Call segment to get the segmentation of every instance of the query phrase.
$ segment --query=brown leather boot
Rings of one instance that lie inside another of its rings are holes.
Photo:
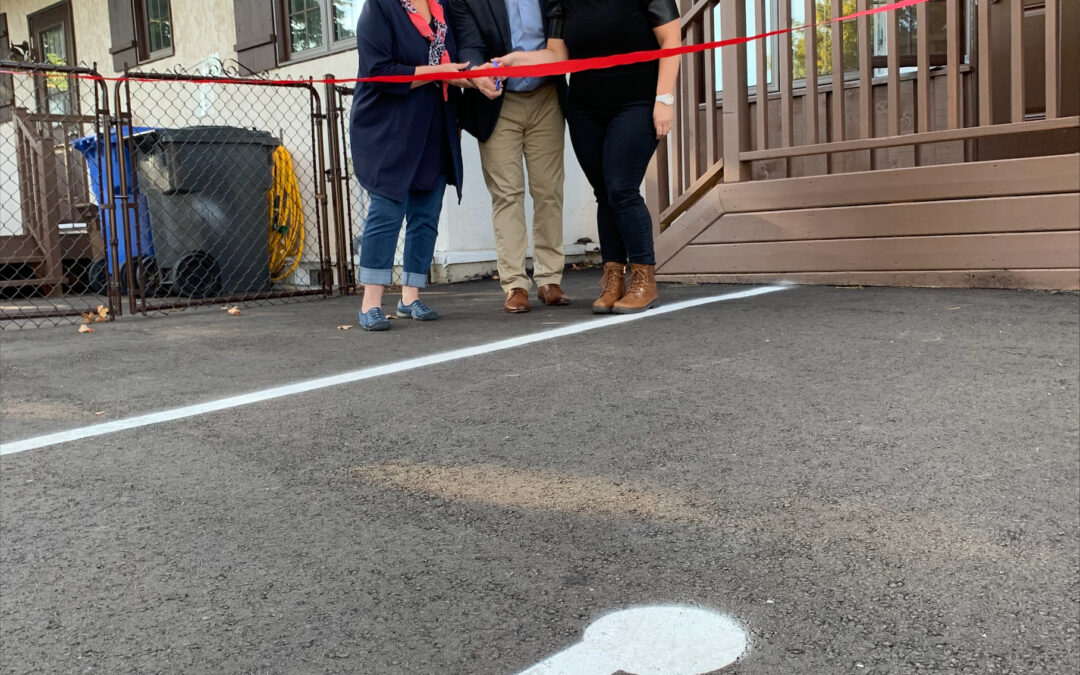
[[[522,313],[529,312],[531,308],[529,303],[527,290],[520,288],[514,288],[507,294],[507,298],[504,304],[504,310],[509,313]]]
[[[659,295],[655,279],[655,265],[631,264],[631,279],[629,287],[623,297],[613,305],[612,312],[619,314],[629,314],[644,311],[654,306],[659,298]]]
[[[592,305],[592,313],[597,314],[607,314],[612,312],[612,308],[625,292],[625,265],[617,262],[609,262],[604,264],[604,272],[601,282],[602,292],[600,296]]]
[[[559,284],[547,284],[539,287],[537,293],[539,299],[549,306],[564,306],[571,304],[571,299],[564,293]]]

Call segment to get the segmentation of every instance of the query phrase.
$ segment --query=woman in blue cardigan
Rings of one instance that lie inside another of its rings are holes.
[[[439,317],[419,299],[419,290],[425,286],[433,254],[444,192],[448,183],[455,186],[461,201],[462,163],[457,116],[458,87],[473,87],[468,79],[443,82],[385,83],[356,83],[351,114],[351,145],[356,177],[369,196],[370,202],[360,248],[359,282],[365,286],[359,324],[366,330],[389,330],[390,324],[381,308],[384,287],[391,282],[395,251],[403,219],[406,223],[402,298],[397,305],[396,316],[426,321]],[[456,51],[440,0],[366,0],[358,22],[359,78],[461,71],[469,65],[452,62]]]

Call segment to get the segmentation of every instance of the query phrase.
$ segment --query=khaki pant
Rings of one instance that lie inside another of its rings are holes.
[[[534,277],[538,285],[561,284],[564,265],[562,205],[564,174],[563,156],[564,144],[564,122],[555,85],[547,84],[531,92],[523,93],[505,92],[500,117],[491,137],[479,146],[484,177],[492,198],[493,222],[500,280],[504,292],[517,288],[530,289],[532,285],[525,268],[528,240],[525,212],[525,176],[522,159],[528,171],[528,187],[534,203],[533,232]]]

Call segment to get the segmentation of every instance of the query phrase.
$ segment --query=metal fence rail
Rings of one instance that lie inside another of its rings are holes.
[[[226,302],[251,301],[270,302],[311,295],[329,296],[334,288],[327,196],[323,105],[317,89],[308,81],[285,82],[211,75],[133,72],[116,87],[116,125],[127,151],[121,154],[120,180],[133,183],[121,205],[131,221],[137,264],[128,265],[131,311],[145,311]]]
[[[120,245],[110,228],[115,191],[102,188],[111,184],[113,166],[108,153],[98,152],[92,139],[101,138],[109,117],[107,88],[92,68],[2,62],[0,70],[6,71],[3,115],[0,120],[0,326],[40,326],[68,322],[84,313],[110,318],[117,311],[120,290],[114,276],[115,265],[108,262]]]
[[[309,80],[281,81],[239,76],[212,65],[209,72],[131,72],[121,81],[107,82],[90,68],[0,62],[0,95],[0,329],[78,322],[89,311],[108,318],[220,303],[269,303],[355,292],[358,246],[369,199],[352,177],[348,116],[353,91],[343,87],[317,87]]]
[[[331,108],[337,123],[334,127],[340,143],[337,154],[341,171],[340,182],[342,189],[340,201],[346,211],[341,222],[345,223],[347,229],[344,234],[350,244],[350,266],[349,271],[351,287],[356,289],[356,272],[359,262],[362,236],[368,208],[370,203],[368,194],[353,177],[353,159],[349,133],[349,112],[351,108],[354,89],[348,86],[327,86],[327,97],[332,103]],[[399,235],[395,253],[392,281],[392,285],[400,285],[403,271],[402,264],[404,253],[404,228]]]

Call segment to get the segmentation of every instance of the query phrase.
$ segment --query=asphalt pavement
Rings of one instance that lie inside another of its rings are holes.
[[[1077,673],[1080,665],[1080,297],[1074,294],[965,290],[796,287],[776,293],[710,304],[397,373],[14,454],[0,458],[0,673],[518,673],[576,643],[589,625],[616,609],[669,604],[712,609],[736,620],[747,636],[747,650],[725,673]],[[246,309],[237,317],[216,309],[100,324],[90,336],[66,327],[0,333],[0,439],[3,443],[586,322],[599,274],[585,270],[566,277],[574,305],[505,316],[495,281],[433,287],[425,299],[444,316],[431,324],[398,319],[387,334],[338,329],[357,322],[355,297]],[[739,291],[744,287],[666,286],[666,303]]]

